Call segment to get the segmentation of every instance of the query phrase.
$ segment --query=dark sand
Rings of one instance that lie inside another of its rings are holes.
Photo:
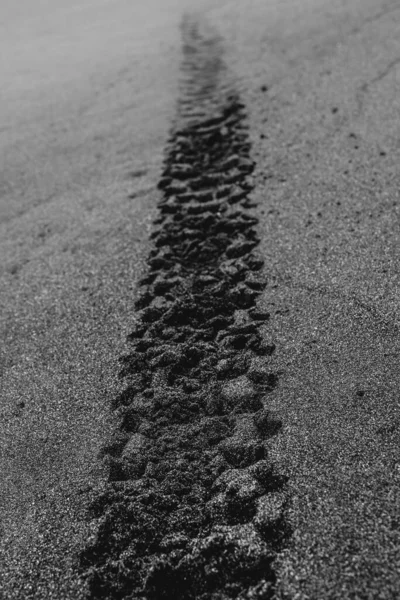
[[[11,58],[9,64],[3,64],[1,154],[0,244],[1,408],[0,457],[1,487],[0,596],[6,598],[79,598],[83,593],[82,584],[71,571],[77,553],[89,534],[83,517],[89,491],[106,477],[97,454],[112,426],[108,400],[118,392],[117,359],[134,319],[135,282],[141,273],[156,196],[155,184],[161,167],[162,149],[173,113],[178,45],[174,27],[180,15],[157,13],[150,6],[134,9],[131,2],[119,3],[117,10],[105,1],[99,9],[90,4],[44,6],[11,22],[8,37],[1,40]],[[146,28],[151,18],[152,38],[148,38]]]
[[[251,41],[245,42],[247,33],[243,28],[235,40],[237,47],[249,49],[240,54],[233,48],[239,64],[253,64],[244,83],[253,107],[252,131],[258,166],[256,190],[262,227],[262,248],[269,285],[263,299],[272,316],[266,332],[278,346],[270,367],[284,372],[270,406],[278,410],[285,424],[282,434],[276,437],[274,456],[288,476],[292,497],[293,539],[279,560],[280,581],[278,598],[372,598],[398,598],[400,591],[399,485],[400,481],[399,445],[400,441],[398,275],[399,201],[397,166],[400,154],[397,141],[400,13],[397,3],[330,3],[329,8],[321,3],[306,3],[289,18],[278,9],[273,16],[265,6],[263,19],[255,8]]]
[[[349,598],[397,598],[400,593],[399,495],[398,306],[398,143],[397,138],[400,11],[396,2],[348,1],[254,2],[225,2],[209,11],[209,19],[224,39],[226,59],[247,105],[256,171],[254,196],[259,202],[261,245],[269,285],[262,300],[272,317],[265,334],[278,346],[270,368],[281,371],[280,384],[269,400],[283,419],[284,429],[274,440],[273,459],[288,476],[292,500],[290,516],[294,531],[289,545],[278,561],[278,597],[294,599]],[[134,23],[157,23],[151,36],[130,34],[125,2],[113,14],[113,30],[105,2],[97,30],[88,13],[86,20],[71,10],[79,29],[63,18],[18,28],[10,43],[17,61],[4,66],[6,113],[1,125],[2,180],[0,246],[2,265],[0,292],[1,320],[1,472],[5,474],[1,498],[1,592],[5,598],[77,598],[85,593],[72,566],[89,533],[83,517],[89,489],[103,484],[106,474],[97,460],[98,450],[112,426],[108,402],[118,391],[116,358],[121,354],[123,335],[133,329],[135,286],[146,256],[164,145],[175,108],[180,47],[178,28],[181,10],[188,2],[167,11],[153,8]],[[43,55],[54,27],[59,31],[51,43],[68,51]],[[31,58],[26,31],[32,31],[34,53]],[[34,64],[28,78],[23,64]]]

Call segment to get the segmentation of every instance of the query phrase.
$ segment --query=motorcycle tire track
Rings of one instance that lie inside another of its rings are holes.
[[[129,337],[131,351],[121,359],[121,375],[128,385],[112,404],[120,423],[114,437],[102,450],[109,464],[108,488],[91,503],[90,512],[97,532],[81,553],[80,567],[87,579],[90,598],[205,599],[272,599],[275,581],[274,560],[290,533],[285,518],[287,503],[284,477],[276,473],[268,455],[268,439],[280,431],[281,421],[268,407],[268,398],[278,383],[278,375],[270,370],[269,358],[276,348],[264,340],[260,330],[270,318],[256,303],[266,284],[262,273],[263,261],[256,251],[259,240],[251,197],[254,163],[251,158],[245,107],[235,90],[223,60],[222,41],[197,19],[185,18],[182,25],[183,48],[182,83],[176,123],[167,146],[163,173],[158,185],[162,193],[152,238],[154,246],[148,258],[148,272],[141,282],[141,292],[136,304],[139,322]]]

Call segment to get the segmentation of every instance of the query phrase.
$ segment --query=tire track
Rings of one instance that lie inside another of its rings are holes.
[[[112,441],[103,449],[110,466],[109,486],[90,506],[91,517],[98,522],[96,535],[82,552],[80,565],[88,579],[91,598],[205,599],[212,598],[272,598],[275,579],[273,563],[289,532],[285,522],[286,497],[283,478],[276,474],[268,456],[267,440],[281,429],[280,420],[264,406],[268,395],[277,385],[278,377],[267,366],[275,345],[264,342],[259,329],[270,317],[255,304],[265,285],[261,272],[264,263],[255,251],[259,241],[256,229],[257,221],[252,211],[250,176],[254,168],[247,131],[245,108],[229,82],[220,40],[195,20],[185,19],[182,26],[183,47],[182,86],[176,125],[167,146],[164,171],[158,187],[163,192],[152,238],[154,243],[136,307],[139,311],[137,327],[130,335],[131,351],[121,359],[123,376],[128,387],[113,403],[121,424]]]

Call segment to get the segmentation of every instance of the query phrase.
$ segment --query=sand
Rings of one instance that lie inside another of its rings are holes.
[[[254,171],[254,196],[267,286],[261,302],[271,317],[265,327],[265,340],[275,342],[272,370],[280,373],[278,386],[269,396],[270,407],[284,423],[281,432],[269,441],[273,462],[288,479],[292,535],[276,564],[278,598],[396,598],[399,593],[399,464],[397,215],[397,97],[399,12],[396,3],[371,1],[231,2],[208,6],[207,17],[223,39],[225,59],[248,112]],[[0,42],[11,58],[2,63],[2,111],[0,147],[2,166],[0,209],[1,292],[1,474],[1,593],[8,598],[85,598],[86,591],[77,571],[77,557],[90,536],[91,523],[85,518],[88,499],[106,484],[107,470],[97,455],[108,434],[117,427],[108,406],[120,390],[117,359],[124,350],[124,336],[133,329],[138,280],[145,271],[165,144],[175,115],[181,54],[179,25],[182,12],[194,3],[149,3],[139,11],[129,2],[89,4],[67,5],[7,8],[7,32]]]

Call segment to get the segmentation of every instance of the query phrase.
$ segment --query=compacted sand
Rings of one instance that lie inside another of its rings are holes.
[[[7,598],[165,598],[394,599],[400,595],[400,504],[398,326],[398,96],[400,7],[397,2],[319,0],[195,2],[100,2],[19,4],[19,9],[0,6],[6,28],[1,39],[2,114],[0,124],[0,249],[1,405],[0,596]]]

